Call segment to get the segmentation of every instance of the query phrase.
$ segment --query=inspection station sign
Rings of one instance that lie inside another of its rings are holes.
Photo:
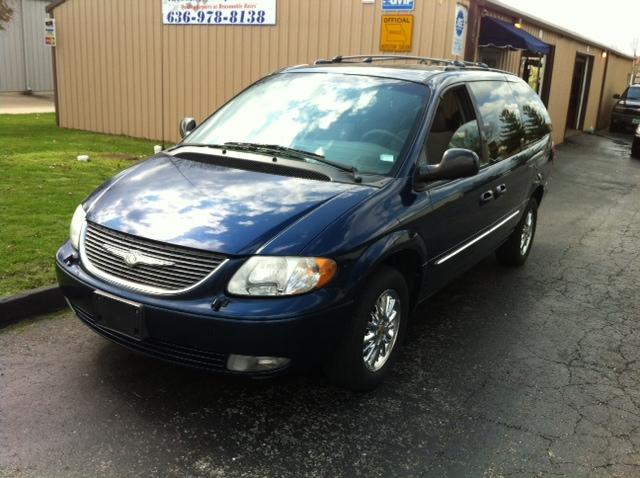
[[[276,24],[276,0],[250,0],[246,1],[228,0],[162,0],[163,23],[175,25],[252,25],[256,26]]]
[[[381,20],[380,50],[384,52],[410,52],[412,47],[413,22],[414,18],[412,14],[399,14],[395,15],[382,15]]]

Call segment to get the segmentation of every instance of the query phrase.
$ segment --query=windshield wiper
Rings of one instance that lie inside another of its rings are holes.
[[[353,166],[349,167],[336,163],[319,154],[298,149],[271,144],[267,144],[244,142],[226,142],[223,144],[192,144],[186,143],[177,145],[175,148],[180,147],[198,147],[245,152],[251,152],[259,154],[271,155],[276,154],[289,159],[306,160],[312,160],[352,174],[353,180],[358,183],[362,182],[362,178],[359,174],[357,168]]]
[[[308,160],[310,159],[332,167],[352,174],[354,181],[361,182],[362,178],[360,177],[356,168],[352,166],[350,167],[339,164],[327,159],[322,155],[315,153],[294,148],[271,144],[252,143],[244,142],[227,142],[223,144],[230,149],[238,150],[242,150],[254,152],[261,154],[277,154],[286,158],[291,159]]]

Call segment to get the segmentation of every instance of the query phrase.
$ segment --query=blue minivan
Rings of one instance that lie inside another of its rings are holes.
[[[543,198],[554,153],[549,115],[537,95],[519,77],[478,64],[416,57],[361,56],[341,57],[278,71],[254,83],[197,126],[191,117],[180,122],[182,142],[116,175],[91,194],[74,212],[69,239],[56,254],[58,282],[74,313],[95,332],[129,349],[168,361],[217,372],[265,377],[309,365],[320,365],[334,382],[357,391],[377,386],[391,370],[414,307],[493,251],[503,264],[522,266],[531,252],[539,206]]]

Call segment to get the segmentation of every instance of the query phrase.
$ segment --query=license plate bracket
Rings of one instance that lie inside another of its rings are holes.
[[[118,333],[125,335],[136,340],[143,340],[146,336],[146,330],[144,318],[144,309],[142,305],[134,302],[123,299],[101,291],[96,290],[93,294],[92,299],[94,314],[94,319],[97,325]]]

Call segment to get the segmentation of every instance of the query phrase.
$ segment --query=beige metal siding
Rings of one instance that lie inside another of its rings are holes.
[[[82,0],[63,3],[55,11],[58,34],[56,53],[60,126],[152,138],[161,138],[162,95],[161,30],[161,12],[153,6],[158,2],[151,0],[108,0]],[[151,21],[147,16],[150,12],[154,16]]]
[[[200,121],[239,91],[257,79],[282,67],[304,63],[341,54],[379,53],[381,4],[363,4],[361,0],[277,0],[277,26],[162,26],[160,0],[69,0],[54,9],[58,30],[57,60],[59,116],[61,126],[175,141],[178,121],[185,116],[193,116]],[[412,54],[450,58],[456,2],[452,0],[421,0],[416,4]],[[457,2],[468,6],[468,0]]]
[[[612,98],[614,94],[621,94],[628,85],[632,69],[632,60],[619,57],[614,54],[609,54],[607,70],[601,101],[600,114],[598,120],[598,127],[603,128],[609,126],[611,112],[616,100]]]

